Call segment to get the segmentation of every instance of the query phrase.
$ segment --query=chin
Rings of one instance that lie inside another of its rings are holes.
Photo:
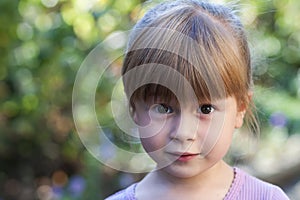
[[[177,165],[173,163],[173,164],[170,165],[162,169],[165,172],[171,176],[178,178],[185,179],[191,178],[197,176],[207,170],[204,167],[203,169],[195,166],[191,167],[192,166]]]

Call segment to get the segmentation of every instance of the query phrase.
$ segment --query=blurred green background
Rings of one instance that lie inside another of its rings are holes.
[[[59,199],[101,199],[141,178],[144,174],[131,174],[119,172],[103,165],[88,153],[82,144],[76,132],[72,116],[72,91],[77,71],[87,54],[99,43],[116,31],[130,30],[135,22],[145,11],[140,0],[0,0],[0,170],[0,200]],[[300,58],[300,0],[255,0],[251,1],[241,0],[239,4],[240,16],[248,31],[250,43],[253,54],[254,78],[256,86],[255,98],[261,123],[262,132],[260,141],[246,140],[246,145],[240,143],[243,134],[239,135],[238,142],[232,148],[229,155],[229,161],[259,177],[279,185],[287,192],[291,199],[300,199]],[[107,85],[96,90],[102,101],[97,103],[97,109],[101,114],[101,118],[110,118],[109,114],[102,112],[109,105],[112,86]],[[117,129],[111,128],[112,133],[119,134]],[[121,67],[121,60],[116,65]]]

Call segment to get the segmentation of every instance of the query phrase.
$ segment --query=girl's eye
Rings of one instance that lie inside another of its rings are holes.
[[[206,104],[199,107],[199,112],[203,114],[209,114],[213,112],[215,110],[213,106],[209,104]]]
[[[161,114],[168,114],[173,113],[173,111],[172,107],[162,104],[156,104],[154,107],[154,111]]]

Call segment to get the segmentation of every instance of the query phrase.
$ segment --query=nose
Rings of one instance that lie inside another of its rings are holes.
[[[173,139],[183,142],[188,141],[195,141],[197,136],[197,131],[199,127],[199,120],[196,119],[198,118],[194,116],[190,113],[182,113],[175,118],[173,122],[173,128],[170,133],[170,138]]]

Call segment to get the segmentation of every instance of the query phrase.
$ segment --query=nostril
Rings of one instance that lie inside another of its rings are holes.
[[[187,141],[193,141],[191,142],[195,141],[195,138],[188,138]]]
[[[170,138],[173,140],[177,140],[182,142],[186,141],[193,142],[195,141],[197,136],[196,136],[195,132],[194,134],[185,133],[187,134],[183,133],[178,133],[178,132],[175,134],[170,134]]]

